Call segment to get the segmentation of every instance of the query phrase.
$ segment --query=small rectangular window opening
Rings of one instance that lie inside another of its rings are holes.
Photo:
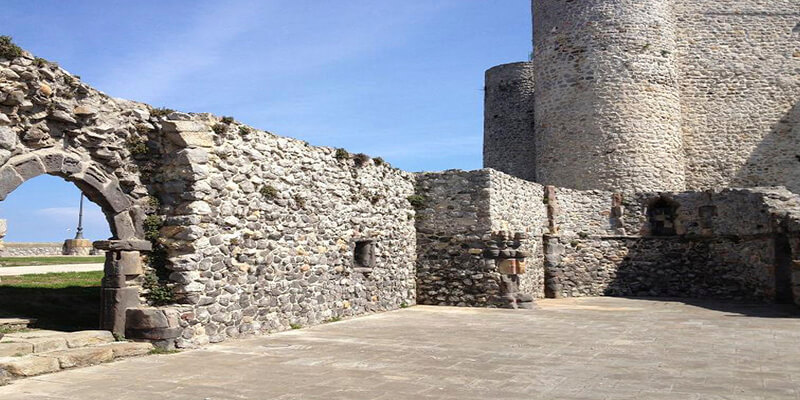
[[[354,254],[354,265],[356,269],[367,270],[372,270],[375,266],[375,245],[374,241],[357,241],[355,245]]]

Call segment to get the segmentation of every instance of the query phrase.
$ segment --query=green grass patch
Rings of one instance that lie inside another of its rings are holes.
[[[52,257],[0,257],[0,267],[23,266],[53,265],[66,264],[77,264],[104,263],[105,257],[103,256],[56,256]]]
[[[89,272],[72,272],[0,277],[0,318],[37,318],[36,328],[70,331],[97,329],[99,324],[102,270]]]
[[[99,286],[104,274],[103,271],[89,271],[87,272],[71,272],[57,273],[37,274],[14,276],[6,276],[0,277],[0,287],[35,288],[57,289],[72,288],[82,288]]]
[[[175,354],[181,352],[178,350],[172,350],[164,349],[156,347],[149,351],[149,354],[154,355]]]
[[[23,328],[0,326],[0,334],[7,334],[14,333],[27,332],[32,331],[32,329],[23,327]],[[2,343],[10,343],[9,341],[5,341]]]

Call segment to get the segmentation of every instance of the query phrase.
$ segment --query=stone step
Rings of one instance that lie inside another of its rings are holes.
[[[21,348],[20,344],[27,344],[33,347],[30,352],[38,354],[47,352],[64,350],[91,346],[115,342],[115,338],[111,332],[99,330],[71,332],[69,333],[53,331],[39,330],[11,333],[4,336],[0,341],[0,357],[13,349]]]
[[[37,320],[36,319],[22,318],[0,318],[0,331],[9,331],[28,328],[35,324]]]
[[[111,361],[120,358],[144,355],[149,353],[154,347],[151,343],[131,342],[115,342],[111,343],[97,343],[86,346],[26,355],[0,357],[0,383],[3,382],[4,377],[9,378],[27,377],[60,371],[64,369],[87,366]]]

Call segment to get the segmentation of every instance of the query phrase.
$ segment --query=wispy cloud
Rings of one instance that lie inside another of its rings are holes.
[[[97,85],[115,96],[123,96],[134,99],[147,99],[155,101],[171,90],[175,83],[187,77],[196,75],[198,70],[220,63],[224,57],[226,45],[258,24],[258,16],[266,6],[258,1],[218,2],[195,13],[189,13],[191,20],[186,29],[164,38],[156,48],[141,48],[126,60],[121,60],[117,67],[110,69],[106,76],[100,78]]]
[[[131,46],[131,56],[119,61],[96,81],[96,85],[111,95],[149,102],[157,105],[175,98],[193,107],[205,107],[220,97],[232,102],[243,101],[276,81],[292,80],[302,85],[302,73],[325,71],[324,67],[402,42],[417,31],[413,27],[422,20],[432,18],[438,10],[451,6],[452,1],[422,2],[406,5],[401,2],[314,2],[301,0],[296,3],[239,0],[210,3],[184,15],[185,19],[176,21],[177,30],[163,34],[155,46]],[[187,99],[183,89],[192,93],[205,92],[209,95]]]

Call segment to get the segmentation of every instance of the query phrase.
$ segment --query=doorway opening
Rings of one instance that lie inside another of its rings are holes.
[[[17,323],[16,329],[39,329],[65,331],[100,329],[101,301],[101,283],[104,273],[105,252],[93,249],[90,242],[111,237],[111,230],[102,209],[87,198],[82,198],[82,193],[74,184],[52,175],[41,175],[25,182],[0,203],[0,227],[5,227],[0,248],[0,329],[11,331],[10,327],[2,328],[2,321],[16,319],[30,322],[22,324]]]

